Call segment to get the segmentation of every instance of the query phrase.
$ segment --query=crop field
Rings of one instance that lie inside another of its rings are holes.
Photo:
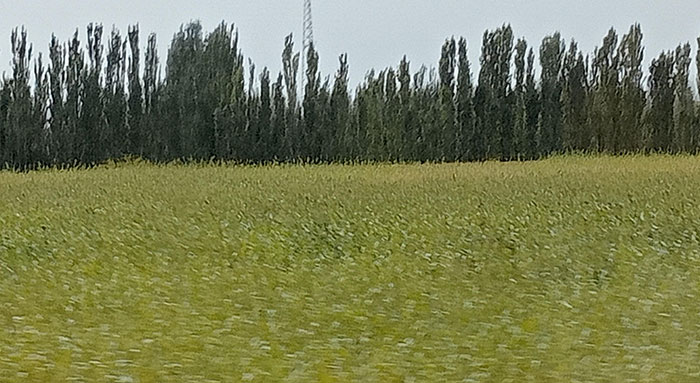
[[[429,165],[285,166],[253,167],[186,165],[115,164],[88,170],[48,170],[24,174],[0,172],[0,382],[508,382],[700,382],[700,158],[687,156],[627,157],[559,157],[539,162]]]

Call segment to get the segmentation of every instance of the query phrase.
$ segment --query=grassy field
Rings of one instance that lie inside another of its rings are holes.
[[[308,166],[251,167],[116,165],[80,171],[45,171],[27,174],[0,173],[0,382],[317,382],[628,382],[698,382],[700,374],[700,157],[559,158],[524,164]]]

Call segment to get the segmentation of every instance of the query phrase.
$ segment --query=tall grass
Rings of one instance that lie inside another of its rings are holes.
[[[700,374],[700,310],[697,303],[700,292],[700,157],[644,156],[616,157],[563,156],[539,162],[427,165],[236,166],[116,164],[85,170],[48,170],[23,174],[0,173],[0,381],[173,382],[300,381],[424,382],[445,381],[698,381]]]

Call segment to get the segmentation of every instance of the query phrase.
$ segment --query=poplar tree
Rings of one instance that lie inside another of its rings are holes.
[[[674,92],[673,111],[673,119],[672,150],[676,152],[689,152],[693,150],[694,143],[697,139],[693,131],[694,109],[692,92],[689,83],[689,75],[691,60],[691,50],[689,42],[676,47],[673,77],[673,88]]]
[[[207,89],[207,98],[210,104],[207,110],[214,115],[209,134],[211,134],[212,156],[224,160],[230,160],[245,161],[251,149],[251,143],[247,141],[249,124],[251,119],[248,110],[248,99],[245,88],[244,71],[244,59],[239,47],[239,37],[233,26],[229,28],[223,23],[217,28],[218,34],[207,36],[204,65],[210,68],[209,73],[210,83]],[[251,88],[253,82],[251,77]]]
[[[282,64],[287,100],[287,113],[285,121],[286,123],[284,138],[284,143],[285,159],[290,160],[294,160],[299,158],[300,142],[301,134],[299,122],[300,118],[298,102],[298,91],[297,82],[300,56],[299,53],[294,53],[293,35],[291,34],[286,37],[284,50],[282,56]]]
[[[528,52],[525,80],[525,106],[526,110],[525,123],[525,140],[523,145],[525,146],[524,159],[535,159],[537,156],[537,133],[539,120],[539,116],[541,108],[540,93],[536,85],[535,72],[535,57],[533,49],[531,47]]]
[[[159,59],[157,49],[157,38],[155,34],[149,35],[145,57],[143,79],[143,94],[144,98],[143,109],[143,133],[148,136],[148,144],[145,148],[147,157],[159,161],[163,160],[164,149],[163,144],[162,123],[159,117],[162,112],[160,108],[162,87],[160,76]]]
[[[199,145],[201,138],[200,132],[203,125],[204,118],[201,114],[200,105],[201,57],[204,46],[201,23],[197,22],[192,22],[180,28],[179,32],[174,35],[168,54],[166,76],[165,102],[168,115],[165,119],[167,128],[165,135],[168,139],[167,150],[169,159],[200,159],[197,155],[203,152]]]
[[[348,90],[348,78],[349,70],[347,54],[344,54],[339,57],[339,67],[336,74],[332,93],[330,103],[331,112],[329,128],[334,129],[330,134],[333,141],[328,145],[331,149],[328,157],[336,162],[350,155],[348,149],[352,144],[352,134],[350,120],[350,96]]]
[[[362,115],[360,123],[365,125],[366,134],[365,143],[359,149],[366,148],[365,159],[373,161],[380,161],[385,160],[385,156],[387,155],[384,124],[383,122],[384,114],[383,110],[385,94],[385,83],[386,73],[383,71],[377,75],[371,70],[366,79],[366,88],[359,90],[362,94],[362,102],[360,106]]]
[[[257,143],[259,136],[259,131],[260,127],[258,123],[260,102],[259,97],[259,90],[255,87],[256,71],[256,67],[249,58],[248,67],[248,93],[246,99],[247,103],[245,108],[246,118],[246,129],[244,133],[239,139],[241,144],[240,149],[242,160],[249,163],[254,161],[258,153]]]
[[[277,162],[284,157],[283,144],[287,111],[284,89],[284,77],[281,72],[272,86],[272,112],[270,132],[268,146],[268,161]]]
[[[258,134],[254,143],[256,150],[255,162],[267,162],[273,157],[271,145],[273,132],[272,127],[272,121],[271,86],[269,70],[265,67],[260,74],[260,80],[259,103],[257,120],[258,126]]]
[[[53,36],[46,65],[41,55],[34,58],[24,30],[12,31],[12,73],[0,79],[0,165],[26,171],[41,164],[90,165],[132,154],[158,161],[219,159],[255,163],[302,160],[321,162],[357,160],[386,161],[434,161],[531,159],[557,151],[596,150],[617,154],[642,150],[695,153],[700,145],[700,114],[689,83],[691,45],[685,44],[652,60],[646,85],[642,65],[644,57],[641,27],[635,23],[620,40],[612,28],[589,60],[573,40],[567,49],[559,33],[544,38],[540,50],[541,78],[536,80],[535,54],[523,38],[514,43],[512,29],[506,25],[484,34],[477,82],[472,82],[466,39],[447,38],[436,66],[411,73],[409,60],[404,56],[398,66],[370,72],[353,93],[349,88],[348,55],[341,55],[336,75],[323,77],[318,68],[318,54],[312,45],[303,59],[308,63],[304,90],[297,87],[300,54],[295,53],[292,36],[285,38],[281,72],[273,82],[267,69],[257,74],[252,60],[245,66],[234,27],[223,23],[206,36],[198,22],[191,22],[174,34],[162,79],[155,35],[150,35],[142,61],[138,26],[130,26],[125,37],[115,28],[103,47],[101,25],[89,24],[86,43],[83,48],[76,32],[64,46]],[[700,54],[695,59],[700,73]]]
[[[410,63],[405,54],[399,64],[398,75],[399,88],[398,92],[400,108],[400,147],[400,160],[405,161],[412,161],[416,160],[415,145],[418,139],[417,128],[414,120],[413,99],[415,97],[411,85]]]
[[[50,142],[51,138],[50,133],[48,116],[49,98],[49,85],[48,74],[43,63],[42,55],[39,54],[34,64],[34,75],[33,98],[32,110],[33,120],[30,126],[30,153],[32,166],[51,163],[50,150]]]
[[[12,78],[8,85],[10,96],[10,101],[7,112],[6,135],[6,161],[13,169],[24,170],[31,166],[33,160],[30,156],[31,148],[32,118],[31,120],[32,103],[30,85],[30,65],[32,54],[32,48],[27,41],[27,32],[23,27],[21,30],[13,29],[11,37],[12,63]]]
[[[617,32],[611,28],[604,39],[601,47],[595,49],[592,67],[593,86],[592,84],[591,122],[594,129],[594,146],[598,151],[613,152],[618,151],[616,138],[620,120],[619,103],[619,57],[616,53],[618,42]]]
[[[238,46],[238,35],[235,31],[235,27],[222,22],[210,33],[204,38],[203,47],[195,61],[202,67],[198,70],[196,84],[197,88],[197,100],[196,105],[201,121],[197,134],[201,147],[197,156],[206,160],[217,155],[216,150],[220,142],[217,136],[219,127],[230,130],[230,128],[217,126],[214,116],[224,107],[232,92],[234,86],[230,76],[244,64]]]
[[[117,29],[113,29],[111,35],[108,47],[105,81],[104,102],[104,117],[106,121],[105,133],[101,140],[103,147],[107,150],[110,157],[122,157],[130,153],[130,135],[127,118],[128,108],[125,82],[126,64],[125,49],[126,45],[120,33]]]
[[[540,48],[540,61],[542,70],[541,75],[541,107],[538,131],[538,150],[540,154],[547,155],[553,152],[560,151],[562,147],[562,113],[561,107],[562,85],[562,66],[565,49],[565,44],[558,32],[550,36],[545,37]]]
[[[510,160],[512,156],[513,128],[513,118],[512,113],[513,107],[513,103],[511,81],[511,73],[513,49],[514,38],[511,26],[507,25],[496,31],[495,40],[497,44],[497,65],[496,78],[497,90],[496,94],[498,115],[496,119],[498,128],[498,134],[500,142],[496,141],[494,147],[497,148],[494,152],[494,156],[503,160]]]
[[[421,129],[421,150],[421,159],[425,161],[437,161],[441,158],[439,151],[440,147],[441,131],[443,119],[440,100],[440,84],[435,78],[435,74],[434,70],[428,71],[424,73],[428,75],[423,93],[421,117],[420,123]]]
[[[475,158],[479,160],[494,158],[509,158],[513,139],[512,110],[509,106],[509,96],[511,92],[511,81],[510,77],[511,61],[513,50],[513,35],[511,27],[507,25],[492,32],[488,31],[484,34],[482,47],[481,66],[478,85],[475,93],[476,127],[473,139]]]
[[[641,134],[642,118],[645,102],[645,93],[642,87],[643,73],[642,64],[644,56],[644,49],[642,45],[642,32],[639,23],[631,26],[629,32],[622,38],[619,50],[621,92],[620,99],[620,114],[615,146],[618,152],[636,152],[642,148]]]
[[[314,162],[319,162],[326,163],[330,161],[332,154],[330,150],[334,142],[334,130],[331,126],[331,118],[332,112],[330,108],[331,92],[330,78],[328,75],[319,89],[318,101],[317,105],[318,109],[318,128],[315,145],[318,149],[317,153],[313,158]]]
[[[10,163],[10,149],[8,145],[9,125],[8,114],[11,101],[11,90],[7,80],[3,78],[4,79],[0,79],[0,168],[8,168],[12,166]]]
[[[370,84],[374,76],[374,71],[370,70],[365,79],[358,87],[355,99],[354,106],[355,114],[353,123],[355,124],[354,133],[355,142],[351,150],[353,160],[367,160],[369,156],[371,133],[370,131],[372,98],[370,93]]]
[[[77,164],[80,159],[79,154],[80,146],[82,139],[79,135],[79,123],[82,113],[82,103],[83,97],[82,90],[84,79],[85,65],[83,52],[81,48],[77,30],[76,30],[68,46],[68,65],[66,71],[66,128],[67,134],[70,138],[67,141],[69,145],[68,152],[65,156],[69,164]]]
[[[318,137],[321,127],[319,124],[319,100],[318,100],[321,84],[320,76],[318,72],[318,55],[312,43],[309,47],[306,59],[306,78],[303,105],[303,130],[301,136],[301,151],[300,149],[301,158],[305,160],[311,160],[317,158],[321,150]]]
[[[515,100],[513,113],[514,117],[514,132],[513,145],[514,151],[519,159],[523,158],[528,149],[527,134],[528,127],[527,122],[526,92],[525,77],[526,71],[525,60],[527,53],[527,42],[523,39],[518,39],[515,48],[515,55],[514,59],[515,71],[515,83],[513,91]]]
[[[128,153],[143,156],[145,147],[144,126],[142,125],[143,117],[143,88],[140,76],[140,60],[141,56],[139,44],[139,27],[137,25],[129,28],[128,35],[128,40],[130,51],[128,69],[128,116],[127,123],[129,136],[128,137]]]
[[[456,101],[457,131],[457,139],[458,147],[456,151],[455,159],[460,160],[469,160],[472,155],[472,140],[474,132],[475,122],[475,116],[473,96],[474,88],[472,82],[472,77],[469,59],[467,53],[467,40],[461,37],[458,43],[458,61]]]
[[[576,42],[572,40],[569,49],[564,58],[562,77],[563,77],[563,84],[561,100],[562,108],[562,149],[565,151],[580,151],[587,150],[591,139],[589,132],[587,110],[587,77],[586,68],[583,56],[579,50]]]
[[[414,76],[414,94],[416,95],[414,103],[414,109],[418,118],[416,122],[418,127],[417,131],[418,139],[416,140],[415,153],[417,161],[434,161],[438,159],[432,154],[433,139],[436,135],[436,121],[439,121],[440,116],[439,103],[439,85],[437,82],[435,72],[429,70],[423,65]]]
[[[652,61],[650,67],[650,75],[648,80],[649,98],[648,108],[645,114],[645,123],[648,134],[648,149],[655,152],[668,152],[671,148],[674,123],[674,60],[673,53],[669,52],[662,52],[659,56]]]
[[[102,80],[103,64],[103,54],[104,48],[102,40],[103,29],[100,24],[87,26],[88,57],[90,65],[83,77],[81,112],[79,123],[79,160],[85,164],[95,164],[115,155],[120,156],[121,152],[109,152],[103,149],[110,144],[109,136],[105,132],[107,128],[104,121],[103,86]],[[126,137],[124,130],[126,109],[125,101],[118,104],[112,104],[110,110],[119,117],[113,121],[112,130],[124,135],[118,137]],[[114,29],[112,44],[119,43],[119,48],[111,46],[118,51],[119,58],[123,57],[124,48],[121,44],[119,33]],[[123,82],[118,87],[119,99],[125,99]],[[123,77],[123,71],[119,71],[120,81]]]
[[[456,45],[455,38],[447,39],[442,48],[442,53],[439,65],[440,84],[439,93],[440,91],[439,101],[440,105],[439,136],[433,154],[436,159],[451,161],[456,160],[457,144],[457,140],[455,96]]]
[[[394,161],[398,160],[400,154],[401,146],[400,142],[402,130],[400,116],[400,103],[398,91],[396,71],[392,68],[387,68],[386,73],[383,107],[382,124],[384,132],[383,137],[386,152],[383,159],[385,160]]]
[[[239,63],[233,71],[231,78],[232,85],[227,114],[228,118],[226,123],[221,127],[224,132],[223,142],[227,149],[227,154],[224,158],[233,158],[239,161],[245,160],[246,146],[245,138],[248,120],[246,106],[248,101],[245,89],[245,84],[242,54],[238,56],[240,57]]]
[[[65,98],[64,94],[66,87],[66,59],[65,50],[58,40],[53,34],[49,48],[49,66],[48,70],[49,80],[49,103],[48,110],[50,117],[49,123],[51,135],[51,141],[49,146],[51,154],[50,159],[51,164],[64,164],[70,161],[68,157],[70,152],[71,140],[72,138],[67,128]]]

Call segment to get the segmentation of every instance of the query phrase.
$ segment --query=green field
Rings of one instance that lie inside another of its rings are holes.
[[[26,174],[0,173],[0,382],[354,382],[645,382],[700,382],[700,157],[654,157],[561,157],[539,162],[448,165],[394,165],[242,167],[205,165],[159,166],[137,163],[71,171],[43,171]]]

